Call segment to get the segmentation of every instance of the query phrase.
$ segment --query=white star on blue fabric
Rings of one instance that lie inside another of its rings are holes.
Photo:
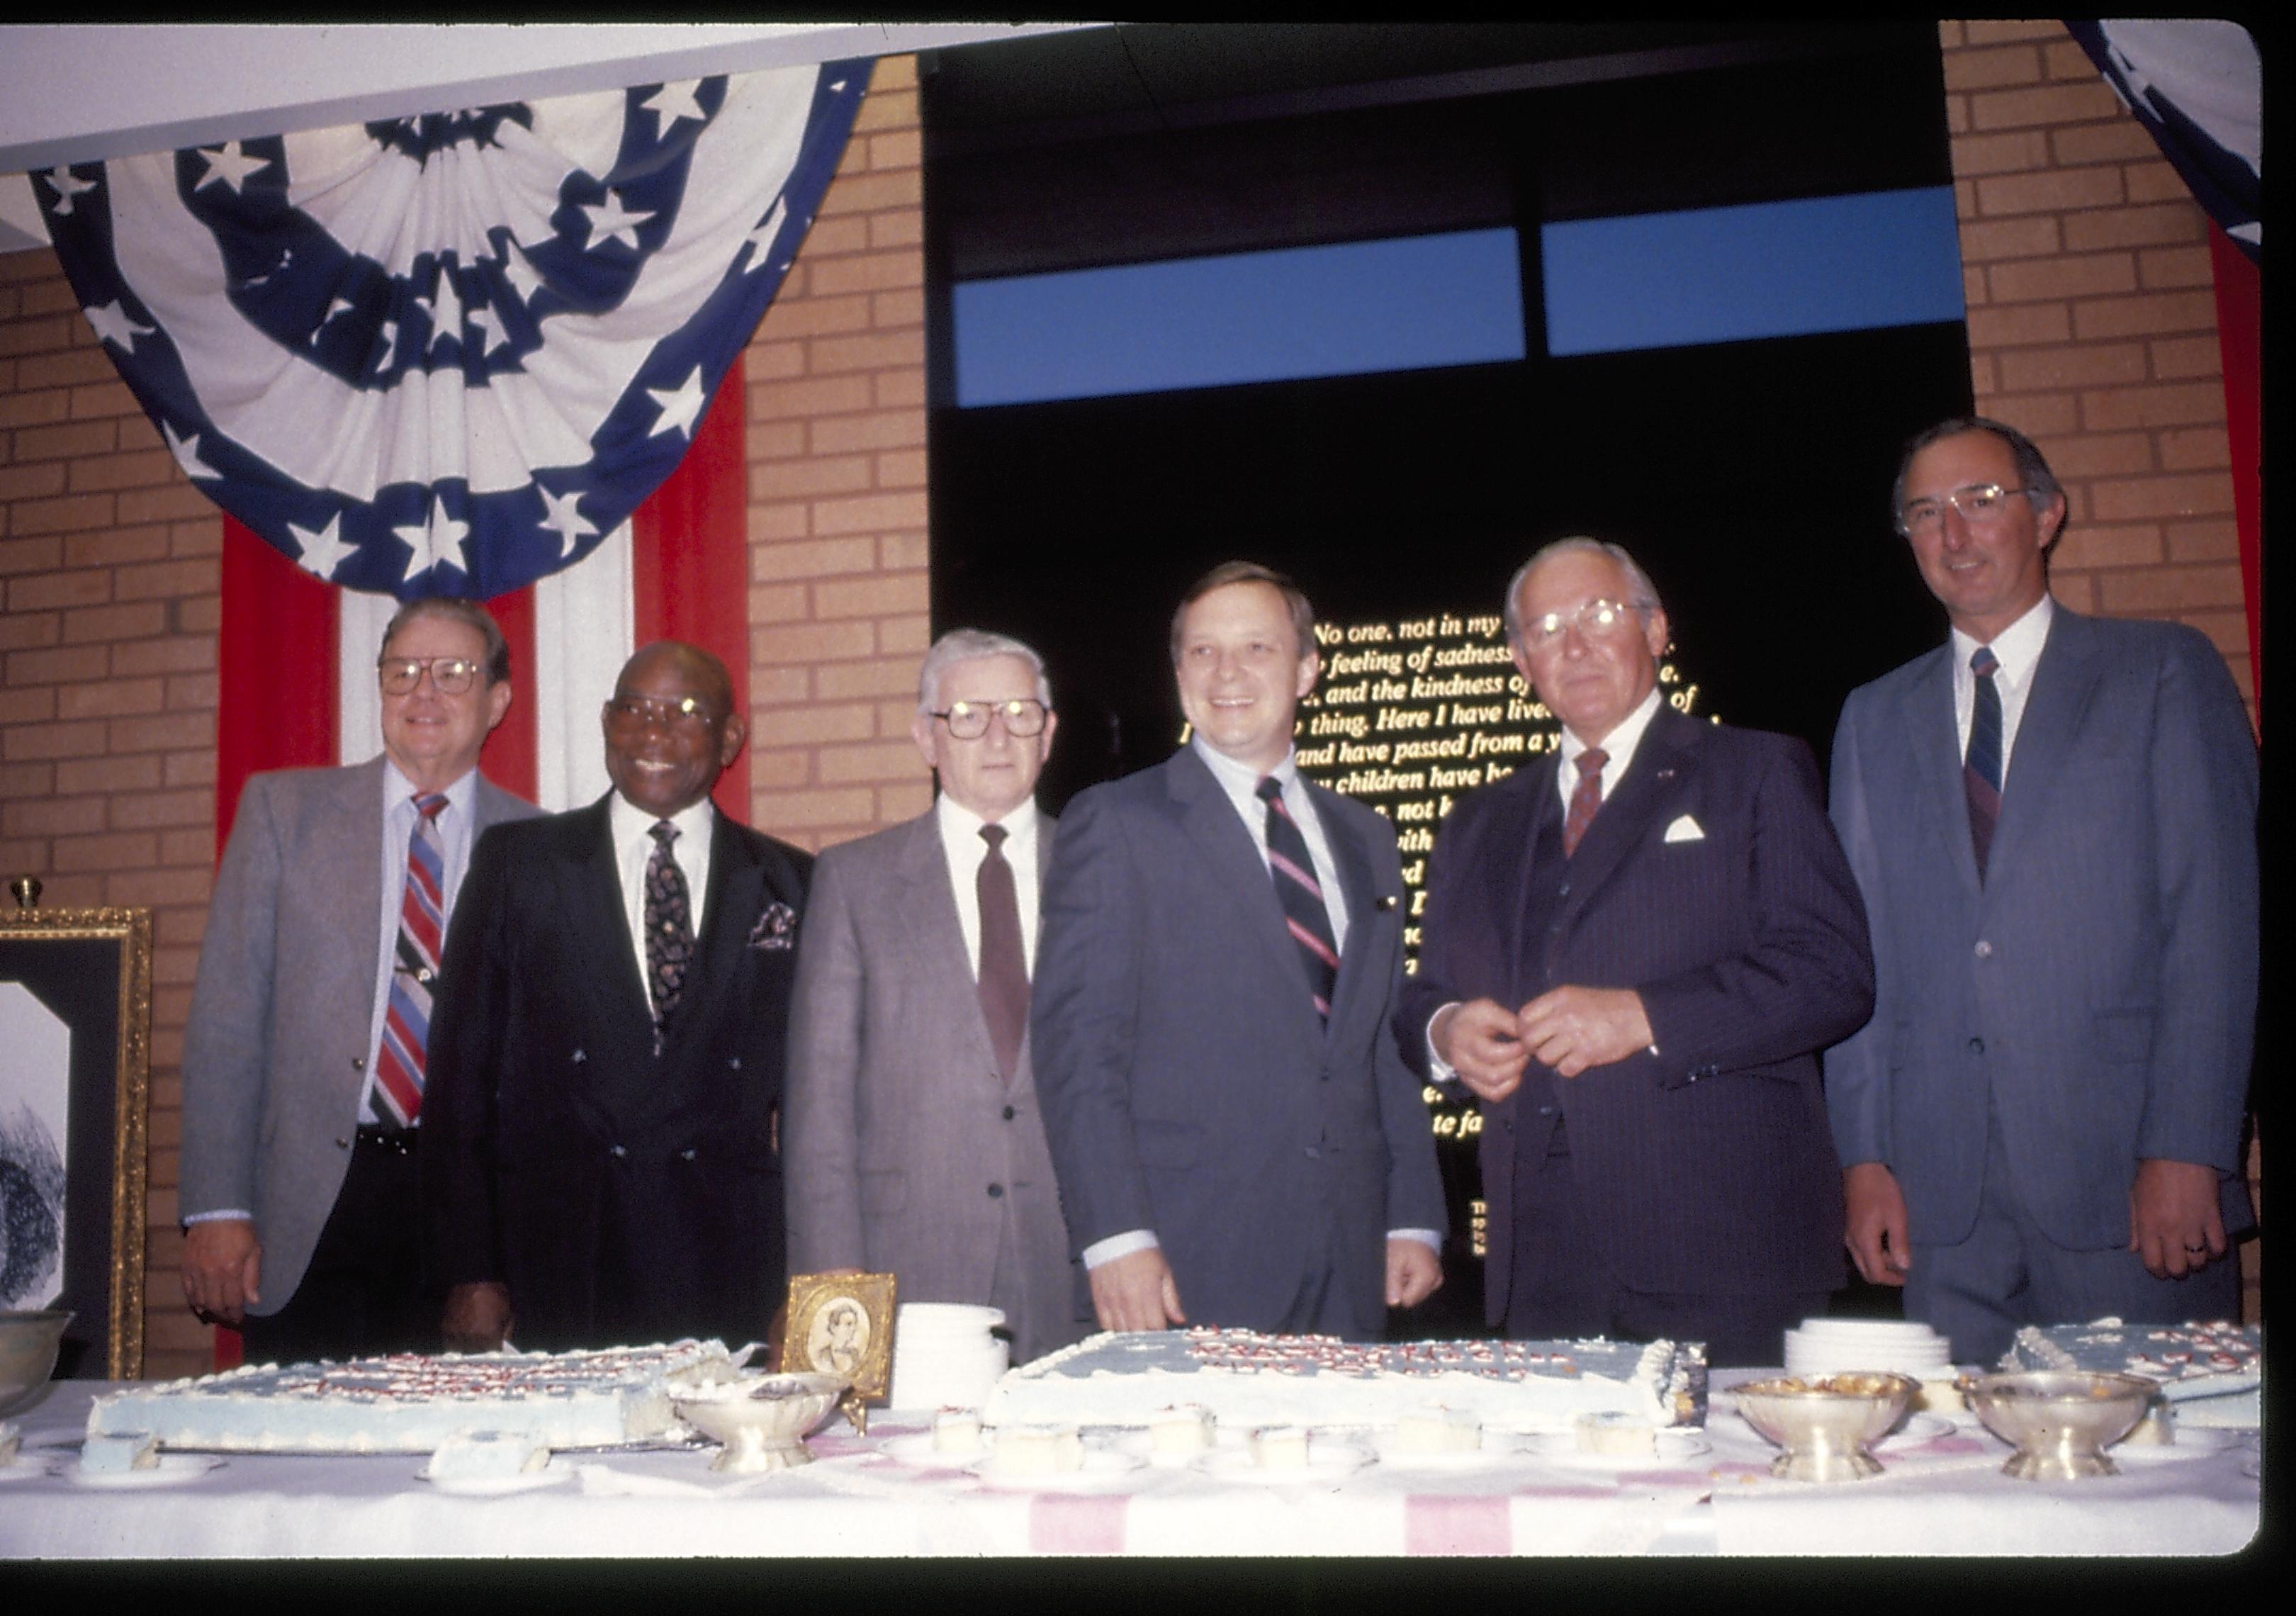
[[[645,390],[661,408],[661,414],[648,436],[657,436],[674,430],[690,438],[693,425],[707,400],[701,383],[701,369],[697,365],[684,383],[676,390]]]
[[[124,350],[133,352],[137,336],[152,332],[157,328],[136,324],[125,311],[123,302],[115,300],[111,303],[83,308],[83,315],[101,340],[111,342]]]
[[[72,214],[75,196],[96,188],[97,182],[78,178],[72,174],[68,167],[60,166],[46,174],[50,185],[59,193],[53,210],[60,217]]]
[[[470,531],[468,523],[447,516],[441,498],[433,496],[428,524],[395,527],[392,531],[413,551],[401,579],[408,582],[428,567],[450,565],[468,572],[461,545]]]
[[[222,474],[200,458],[200,435],[180,436],[170,424],[162,422],[162,431],[169,451],[187,476],[195,480],[218,478]]]
[[[582,211],[591,218],[590,234],[584,250],[594,250],[607,242],[621,241],[635,251],[638,247],[636,226],[654,216],[652,211],[631,212],[624,209],[619,197],[610,190],[605,203],[584,206]]]
[[[676,121],[689,119],[698,122],[706,121],[707,116],[694,96],[701,79],[666,82],[653,96],[641,103],[642,108],[657,113],[660,131],[666,135]]]
[[[297,564],[319,578],[331,580],[344,559],[357,553],[357,546],[340,540],[340,515],[339,512],[331,518],[324,529],[315,532],[289,522],[288,530],[302,548]]]
[[[466,316],[467,324],[483,333],[481,357],[490,357],[497,349],[509,345],[511,339],[504,330],[501,316],[490,304],[481,303],[469,309]]]
[[[554,496],[537,483],[534,489],[544,502],[547,513],[537,525],[557,535],[561,541],[560,555],[570,554],[581,538],[599,532],[598,527],[578,513],[580,491],[572,491],[562,496]]]
[[[219,180],[226,184],[236,193],[241,192],[244,182],[254,172],[270,165],[272,159],[243,153],[240,142],[231,141],[224,144],[219,151],[201,150],[199,155],[207,164],[207,174],[193,186],[196,191]]]

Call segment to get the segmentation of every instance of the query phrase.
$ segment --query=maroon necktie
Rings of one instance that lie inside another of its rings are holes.
[[[1583,751],[1577,759],[1578,780],[1568,807],[1562,833],[1565,857],[1572,856],[1602,804],[1602,773],[1609,759],[1603,750],[1590,747]]]
[[[980,920],[980,956],[977,988],[980,1005],[1002,1076],[1010,1079],[1016,1070],[1028,1019],[1029,990],[1013,872],[1001,848],[1008,833],[1001,824],[987,824],[979,832],[988,848],[977,870],[976,887]]]

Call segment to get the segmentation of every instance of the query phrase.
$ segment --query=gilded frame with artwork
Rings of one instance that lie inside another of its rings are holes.
[[[783,1372],[813,1371],[834,1375],[849,1382],[840,1405],[857,1429],[865,1429],[861,1406],[867,1400],[882,1398],[889,1392],[896,1304],[896,1278],[892,1274],[795,1275],[789,1283],[784,1330],[777,1367]]]
[[[12,882],[15,902],[0,912],[0,1216],[8,1221],[0,1252],[0,1308],[69,1308],[75,1317],[64,1338],[59,1370],[69,1377],[137,1378],[142,1374],[152,947],[152,913],[141,908],[40,909],[37,880]]]

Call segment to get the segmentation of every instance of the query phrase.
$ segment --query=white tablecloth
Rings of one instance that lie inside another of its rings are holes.
[[[919,1431],[915,1420],[880,1415],[865,1440],[836,1423],[812,1441],[820,1461],[795,1470],[737,1479],[709,1471],[710,1448],[557,1456],[559,1485],[490,1499],[447,1494],[418,1478],[418,1456],[330,1458],[237,1455],[171,1486],[101,1489],[76,1481],[78,1440],[96,1383],[61,1384],[40,1407],[17,1416],[26,1437],[18,1464],[0,1473],[0,1556],[20,1558],[1119,1554],[1437,1555],[1698,1554],[2223,1554],[2243,1548],[2259,1525],[2257,1433],[2240,1432],[2223,1448],[2125,1461],[2121,1476],[2077,1482],[2021,1482],[1999,1473],[2008,1448],[1968,1422],[1883,1446],[1882,1478],[1826,1488],[1771,1479],[1772,1450],[1716,1398],[1708,1452],[1667,1463],[1600,1464],[1515,1454],[1464,1464],[1372,1463],[1334,1481],[1275,1486],[1226,1481],[1193,1468],[1141,1467],[1100,1492],[1030,1491],[963,1473],[919,1470],[883,1453],[887,1439]]]

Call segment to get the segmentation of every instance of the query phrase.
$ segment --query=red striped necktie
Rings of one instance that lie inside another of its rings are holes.
[[[376,1084],[371,1103],[377,1120],[384,1127],[411,1127],[418,1120],[425,1074],[428,1027],[432,1009],[432,988],[442,951],[446,915],[443,841],[436,820],[449,800],[443,792],[418,792],[413,798],[418,815],[410,840],[390,993],[376,1069]]]
[[[1589,747],[1581,751],[1576,761],[1578,779],[1567,809],[1563,830],[1563,849],[1567,858],[1573,854],[1602,805],[1602,773],[1608,761],[1607,752],[1599,748]]]
[[[1267,804],[1266,828],[1268,860],[1277,897],[1285,917],[1287,929],[1299,951],[1318,1017],[1328,1021],[1339,964],[1339,956],[1325,902],[1303,834],[1283,801],[1281,783],[1273,775],[1260,779],[1256,792]]]

